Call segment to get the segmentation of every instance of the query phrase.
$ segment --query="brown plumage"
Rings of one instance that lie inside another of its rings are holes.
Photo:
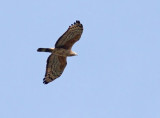
[[[76,54],[75,52],[71,51],[72,46],[79,40],[82,34],[83,30],[83,25],[79,22],[81,21],[76,21],[75,23],[70,26],[69,27],[67,31],[58,39],[55,45],[55,48],[38,48],[37,51],[40,52],[49,52],[52,54],[48,57],[47,61],[46,70],[45,78],[43,79],[43,83],[46,84],[47,84],[52,81],[59,77],[60,77],[64,70],[67,64],[66,58],[68,57],[66,56],[75,56]]]

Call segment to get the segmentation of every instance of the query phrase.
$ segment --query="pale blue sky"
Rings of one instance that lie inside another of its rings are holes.
[[[0,88],[0,118],[160,118],[160,0],[114,0],[110,1],[106,0],[84,0],[76,1],[72,0],[68,1],[60,0],[4,0],[0,2],[0,43],[1,51],[0,72],[1,77]],[[46,61],[49,54],[36,52],[37,48],[42,47],[53,47],[56,41],[67,29],[69,25],[77,20],[80,20],[84,27],[84,31],[80,41],[74,45],[73,50],[79,54],[76,57],[68,58],[68,64],[62,76],[51,83],[47,85],[42,84],[45,73]]]

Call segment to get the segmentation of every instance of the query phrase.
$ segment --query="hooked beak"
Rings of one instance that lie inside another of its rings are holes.
[[[75,56],[78,56],[77,52],[76,54],[75,52]]]

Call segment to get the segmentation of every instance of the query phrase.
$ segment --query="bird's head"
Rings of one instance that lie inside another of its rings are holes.
[[[69,56],[78,56],[77,53],[76,53],[72,51],[71,50]]]

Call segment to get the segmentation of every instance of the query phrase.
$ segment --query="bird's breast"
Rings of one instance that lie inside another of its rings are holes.
[[[65,49],[61,48],[56,48],[51,52],[54,54],[58,56],[62,56],[65,57],[70,56],[70,50]]]

